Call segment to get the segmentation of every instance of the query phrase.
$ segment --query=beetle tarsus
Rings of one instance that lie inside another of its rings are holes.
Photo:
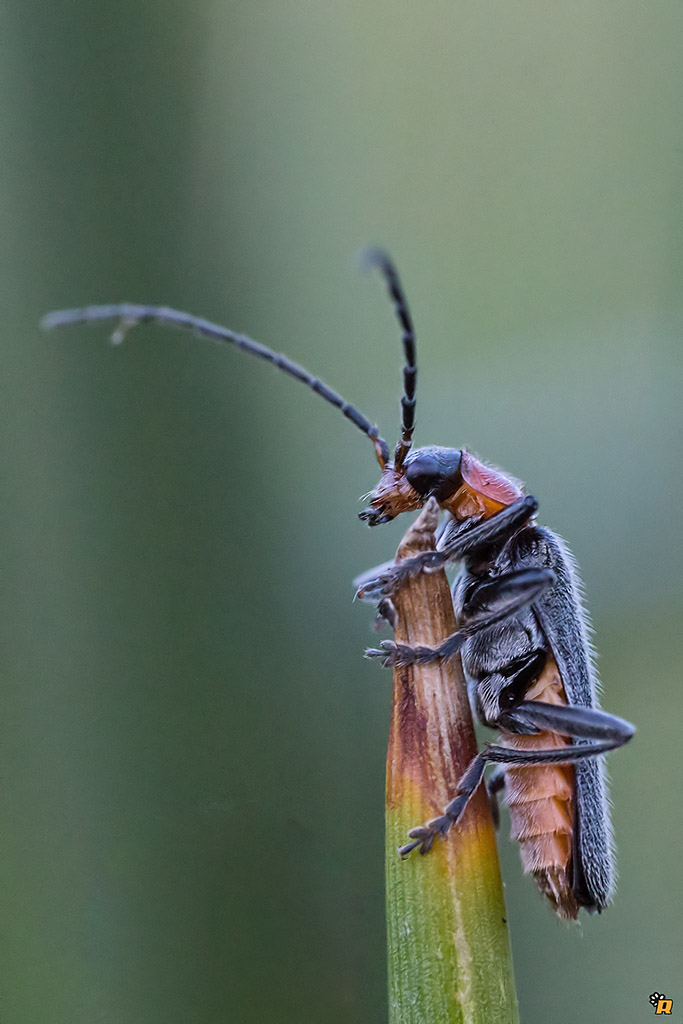
[[[445,644],[438,648],[432,648],[424,646],[411,647],[403,644],[398,644],[390,640],[381,641],[380,647],[367,649],[364,653],[365,658],[380,658],[382,667],[406,667],[411,665],[432,663],[450,655],[448,651],[444,651]],[[461,644],[463,638],[456,634]],[[452,654],[457,653],[453,649]]]
[[[448,560],[448,556],[443,553],[435,551],[429,551],[399,563],[393,563],[373,578],[361,582],[356,592],[356,597],[364,601],[382,600],[390,597],[410,579],[419,575],[423,572],[435,571],[443,566]]]
[[[457,824],[467,804],[468,796],[454,812],[448,812],[448,807],[444,814],[429,821],[426,825],[417,827],[409,831],[408,836],[413,839],[412,843],[399,848],[399,852],[403,858],[419,846],[420,855],[425,855],[430,852],[436,838],[445,838],[452,827]]]
[[[415,849],[421,845],[421,840],[417,840],[412,842],[401,847],[398,847],[397,850],[402,859],[406,859],[409,854]]]
[[[442,815],[430,820],[426,824],[412,829],[408,834],[410,838],[417,839],[420,846],[420,853],[425,854],[431,850],[435,837],[445,838],[452,827],[458,824],[472,796],[482,780],[487,759],[485,753],[478,753],[470,762],[461,778],[456,796],[445,807]],[[415,843],[410,848],[415,849]]]

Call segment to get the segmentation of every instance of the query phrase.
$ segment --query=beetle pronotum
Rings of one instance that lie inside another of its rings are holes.
[[[428,853],[436,838],[444,838],[462,814],[490,762],[498,766],[488,781],[491,794],[505,786],[514,837],[519,841],[523,864],[560,916],[575,918],[580,907],[602,911],[612,895],[614,883],[612,838],[601,755],[629,741],[635,729],[627,721],[599,710],[593,662],[575,562],[562,539],[534,522],[538,504],[515,480],[464,450],[432,446],[413,449],[417,368],[413,323],[396,269],[386,254],[374,249],[368,258],[384,275],[402,330],[404,357],[401,434],[391,460],[388,445],[366,417],[302,367],[246,336],[197,317],[165,307],[125,304],[87,307],[49,313],[42,323],[47,327],[114,319],[120,322],[113,339],[120,342],[127,328],[148,320],[180,327],[235,346],[272,364],[302,382],[343,413],[372,442],[382,475],[360,517],[373,527],[435,499],[447,515],[436,550],[366,575],[360,582],[358,596],[375,601],[389,615],[391,595],[408,576],[456,561],[461,564],[452,591],[458,631],[436,648],[413,648],[387,641],[367,655],[381,658],[384,665],[422,663],[461,654],[471,702],[479,721],[500,731],[501,744],[489,744],[472,760],[442,815],[412,830],[401,854]]]

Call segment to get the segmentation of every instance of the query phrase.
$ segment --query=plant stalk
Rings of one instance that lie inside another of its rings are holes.
[[[402,862],[396,848],[406,843],[409,829],[439,815],[454,794],[458,781],[477,749],[473,723],[459,656],[443,663],[395,668],[386,782],[386,879],[390,1024],[518,1024],[516,993],[494,827],[488,798],[483,784],[474,795],[460,823],[424,857],[416,851]],[[395,596],[397,642],[435,646],[457,629],[446,574],[441,570],[409,579]],[[434,548],[439,506],[432,499],[406,533],[397,552],[398,562]]]

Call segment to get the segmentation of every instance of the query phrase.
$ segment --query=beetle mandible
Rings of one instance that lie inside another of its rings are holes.
[[[391,595],[407,577],[457,561],[460,565],[452,591],[458,631],[436,648],[412,648],[389,641],[365,653],[387,665],[420,664],[461,654],[473,710],[480,722],[499,731],[502,742],[488,745],[472,759],[443,815],[413,829],[401,853],[404,857],[417,848],[423,855],[458,822],[483,777],[487,762],[497,765],[487,784],[491,796],[504,787],[511,816],[512,836],[519,841],[523,864],[560,917],[576,918],[581,907],[600,912],[607,906],[614,889],[614,855],[602,754],[628,742],[635,730],[629,722],[600,710],[596,689],[596,676],[576,564],[561,538],[535,521],[538,502],[512,477],[486,464],[466,450],[434,446],[413,449],[417,373],[415,331],[396,267],[383,250],[370,250],[368,261],[383,273],[402,331],[404,357],[401,435],[392,457],[376,426],[335,392],[294,362],[250,338],[203,319],[165,307],[125,304],[86,307],[49,313],[42,323],[47,327],[114,319],[120,322],[112,340],[119,341],[133,324],[150,321],[181,327],[213,339],[233,344],[301,381],[335,407],[371,440],[382,474],[360,518],[372,526],[388,522],[404,512],[417,510],[433,497],[446,514],[436,550],[365,574],[359,579],[358,596],[378,602],[382,614],[391,617]]]

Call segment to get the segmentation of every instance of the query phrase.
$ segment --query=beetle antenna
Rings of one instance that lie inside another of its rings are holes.
[[[166,307],[126,304],[113,304],[55,311],[47,314],[41,321],[41,327],[49,329],[56,327],[110,320],[118,320],[119,324],[111,339],[116,343],[121,342],[129,329],[139,323],[150,321],[182,328],[215,340],[232,344],[245,351],[272,364],[285,373],[302,382],[336,408],[372,441],[379,464],[384,470],[389,458],[388,444],[379,436],[378,428],[339,395],[296,363],[247,336],[193,315]]]
[[[415,419],[417,372],[415,331],[411,315],[396,267],[387,253],[380,249],[371,249],[366,253],[365,260],[366,266],[378,268],[384,277],[402,332],[402,340],[405,360],[403,370],[403,394],[401,400],[401,437],[395,449],[394,465],[396,469],[400,469],[408,452],[412,447]]]

